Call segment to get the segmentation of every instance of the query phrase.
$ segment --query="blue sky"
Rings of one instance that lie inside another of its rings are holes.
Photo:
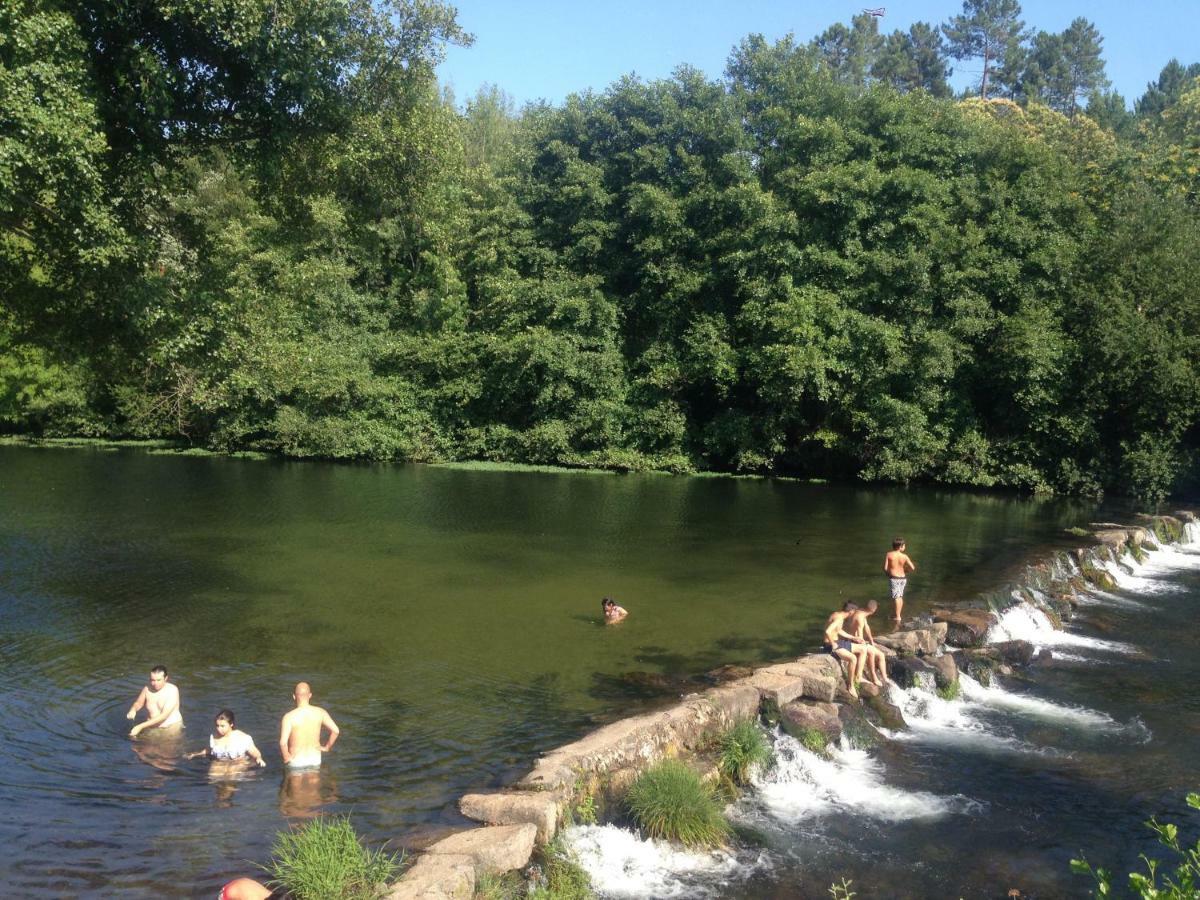
[[[439,71],[443,83],[451,86],[460,103],[487,82],[501,87],[520,105],[539,98],[559,103],[569,94],[590,89],[601,91],[624,74],[634,73],[646,79],[667,77],[678,64],[691,64],[715,79],[721,75],[731,48],[749,33],[762,33],[771,41],[791,32],[805,42],[836,21],[847,22],[865,6],[883,4],[886,0],[871,0],[867,3],[759,0],[610,0],[601,3],[563,0],[458,0],[459,23],[477,39],[471,48],[451,48]],[[1173,55],[1185,63],[1200,61],[1200,2],[1196,0],[1036,0],[1023,3],[1023,17],[1028,26],[1049,31],[1062,31],[1076,15],[1090,19],[1103,36],[1108,77],[1131,105]],[[884,33],[922,20],[940,24],[961,10],[961,0],[889,0],[880,27]],[[977,78],[979,63],[954,63],[956,88]]]

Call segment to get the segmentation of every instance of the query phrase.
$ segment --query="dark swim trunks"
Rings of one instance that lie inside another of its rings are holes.
[[[836,656],[837,654],[836,650],[843,650],[852,651],[852,642],[847,639],[839,639],[836,646],[831,646],[827,647],[828,654]]]

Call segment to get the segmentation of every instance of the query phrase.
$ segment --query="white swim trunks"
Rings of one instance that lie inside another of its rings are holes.
[[[322,755],[320,749],[313,749],[295,754],[287,764],[290,769],[306,768],[315,768],[320,766],[322,761]]]

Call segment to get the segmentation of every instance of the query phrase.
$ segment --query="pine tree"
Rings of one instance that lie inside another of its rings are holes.
[[[948,53],[953,59],[964,60],[982,58],[983,64],[980,86],[980,96],[987,100],[989,76],[1001,64],[1010,63],[1014,47],[1018,49],[1024,37],[1024,22],[1020,19],[1021,8],[1017,0],[963,0],[963,14],[954,17],[941,28],[948,42]]]

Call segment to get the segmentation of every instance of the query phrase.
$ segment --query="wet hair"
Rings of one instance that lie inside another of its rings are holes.
[[[236,721],[234,712],[229,709],[221,709],[214,718],[214,723],[218,720],[223,719],[227,721],[231,729],[236,729]]]
[[[859,608],[854,602],[850,601],[846,601],[843,605],[842,610],[848,612],[855,611]]]
[[[154,666],[150,670],[150,674],[160,674],[167,678],[168,672],[166,666],[159,664]]]
[[[868,612],[875,612],[878,608],[878,603],[875,599],[871,599],[866,603],[865,608]]]
[[[892,544],[893,550],[900,550],[904,545],[905,547],[906,541],[901,537],[897,537],[893,539]]]
[[[610,597],[604,597],[601,602],[602,604],[602,609],[606,609],[611,606],[616,606],[615,601]]]

